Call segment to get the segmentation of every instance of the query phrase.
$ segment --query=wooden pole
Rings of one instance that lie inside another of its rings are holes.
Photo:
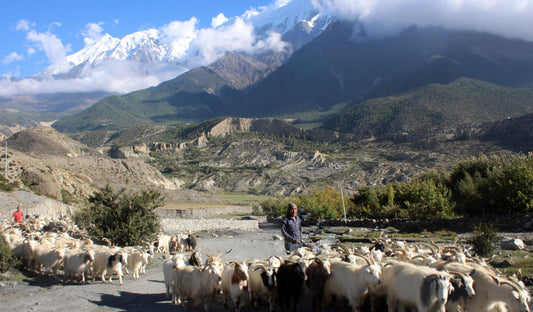
[[[344,216],[344,220],[345,224],[347,222],[346,218],[346,214],[345,205],[344,201],[342,188],[340,188],[341,198],[343,208]]]

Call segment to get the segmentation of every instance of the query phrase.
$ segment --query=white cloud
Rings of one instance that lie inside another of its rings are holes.
[[[92,45],[100,39],[103,35],[103,22],[98,22],[100,23],[90,23],[86,25],[84,29],[81,33],[84,38],[83,38],[85,45],[85,47]]]
[[[259,40],[254,33],[254,29],[253,24],[245,23],[242,18],[236,18],[232,24],[224,25],[214,28],[200,29],[197,34],[197,38],[192,43],[192,50],[196,56],[196,62],[205,65],[215,61],[228,52],[240,52],[249,53],[262,50],[269,48],[273,48],[278,50],[286,45],[281,40],[280,34],[272,34],[267,39]]]
[[[19,20],[15,26],[16,31],[17,30],[26,31],[26,32],[28,31],[35,26],[35,23],[30,22],[24,19],[20,20]]]
[[[60,73],[69,68],[66,59],[67,52],[71,51],[70,50],[70,45],[64,46],[59,38],[50,32],[40,33],[32,29],[27,34],[27,39],[36,44],[37,49],[44,51],[47,57],[51,64],[46,70],[49,74],[53,74]]]
[[[193,17],[187,21],[174,21],[164,26],[160,29],[163,34],[168,38],[172,40],[178,40],[182,39],[191,38],[191,39],[196,37],[196,30],[197,18]]]
[[[10,54],[5,57],[2,61],[3,64],[8,64],[14,61],[19,61],[23,60],[23,56],[18,54],[15,52],[11,52]]]
[[[385,35],[397,32],[403,28],[415,24],[422,27],[427,26],[440,26],[452,29],[461,29],[488,32],[499,35],[533,41],[533,1],[523,0],[399,0],[392,1],[385,0],[322,0],[321,4],[323,9],[346,19],[354,20],[358,19],[364,22],[370,35]]]
[[[165,64],[156,64],[150,66],[148,75],[140,75],[138,71],[145,71],[140,64],[128,61],[108,61],[87,76],[82,78],[72,79],[56,79],[52,77],[47,77],[43,79],[37,80],[29,78],[17,80],[12,80],[10,76],[4,76],[0,81],[0,96],[9,97],[24,94],[33,94],[63,92],[88,92],[105,90],[110,92],[125,93],[145,88],[156,85],[164,81],[171,79],[184,72],[186,69],[181,67]]]
[[[27,47],[27,51],[26,49],[28,56],[30,56],[36,53],[35,49],[32,47]]]
[[[215,28],[223,24],[228,21],[228,19],[223,13],[219,13],[216,17],[212,18],[211,26],[214,28]]]

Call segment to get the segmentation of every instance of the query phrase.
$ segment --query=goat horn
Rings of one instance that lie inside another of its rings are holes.
[[[366,256],[358,253],[354,253],[353,255],[363,258],[367,263],[368,265],[372,265],[373,264],[370,259]]]
[[[499,285],[502,286],[500,285],[506,284],[512,287],[515,291],[519,292],[523,290],[520,287],[514,283],[510,281],[505,280],[501,280]]]

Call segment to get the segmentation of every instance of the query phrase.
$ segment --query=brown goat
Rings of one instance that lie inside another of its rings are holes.
[[[306,270],[306,277],[307,275],[306,285],[309,290],[312,300],[312,306],[314,310],[318,312],[323,310],[323,300],[324,286],[327,280],[331,274],[330,264],[328,260],[322,260],[319,258],[314,258]]]

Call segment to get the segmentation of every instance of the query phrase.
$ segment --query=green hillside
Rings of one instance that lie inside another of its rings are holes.
[[[470,124],[478,124],[484,122],[495,121],[526,114],[533,109],[533,89],[526,89],[508,88],[468,78],[461,78],[449,84],[432,84],[410,92],[368,100],[361,103],[354,103],[335,117],[325,123],[323,128],[330,130],[352,133],[358,136],[365,137],[396,133],[409,133],[417,131],[428,131],[445,126],[450,126]]]
[[[209,119],[220,113],[223,102],[218,95],[222,92],[223,86],[229,89],[226,82],[213,71],[205,67],[200,67],[154,87],[130,93],[123,96],[114,96],[106,98],[80,113],[61,119],[52,126],[59,131],[69,133],[94,130],[120,130],[137,124],[176,123]]]

